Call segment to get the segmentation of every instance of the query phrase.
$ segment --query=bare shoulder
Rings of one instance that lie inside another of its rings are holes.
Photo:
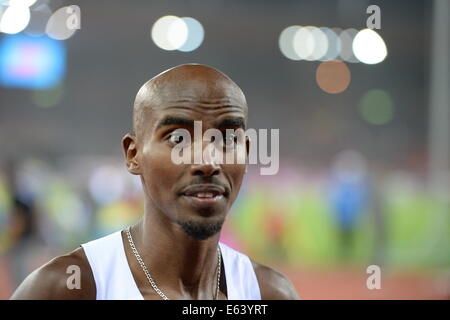
[[[75,250],[67,254],[56,257],[44,265],[34,271],[21,283],[10,299],[19,300],[48,300],[71,299],[95,299],[96,295],[95,281],[88,261],[83,249],[80,247]]]
[[[267,266],[263,265],[251,260],[260,287],[261,295],[262,300],[300,300],[299,296],[295,288],[290,280],[285,276],[281,273]]]

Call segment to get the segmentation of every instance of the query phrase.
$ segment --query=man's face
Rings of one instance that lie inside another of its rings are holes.
[[[193,146],[195,138],[194,133],[194,121],[201,121],[203,134],[207,129],[214,128],[221,131],[225,140],[227,129],[245,129],[246,117],[246,103],[238,88],[224,81],[208,85],[194,81],[182,87],[167,88],[161,93],[158,106],[143,113],[143,133],[137,142],[137,153],[142,181],[148,199],[154,208],[171,221],[180,225],[185,232],[197,239],[206,239],[219,231],[229,210],[239,191],[245,170],[245,164],[218,164],[213,158],[208,156],[213,144],[207,141],[199,142],[200,150],[203,160],[201,164],[195,164],[192,157],[191,162],[186,164],[175,164],[171,157],[173,148],[181,141],[181,129],[189,130]],[[237,152],[234,147],[230,152]]]

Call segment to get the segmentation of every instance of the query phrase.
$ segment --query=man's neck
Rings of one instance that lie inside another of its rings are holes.
[[[205,240],[198,240],[191,237],[184,232],[175,222],[169,221],[167,217],[155,212],[146,212],[144,216],[131,230],[138,251],[152,276],[158,284],[163,287],[165,286],[191,296],[197,297],[209,293],[209,297],[215,282],[216,271],[218,263],[217,246],[218,246],[219,234],[213,236]]]

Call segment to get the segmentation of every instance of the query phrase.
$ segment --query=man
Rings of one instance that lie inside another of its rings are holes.
[[[201,141],[202,159],[201,163],[190,163],[174,164],[171,157],[174,146],[181,142],[181,129],[193,131],[195,121],[201,121],[203,131],[212,128],[224,132],[228,129],[245,129],[247,118],[247,105],[243,92],[230,78],[212,67],[194,64],[187,64],[170,69],[155,77],[142,86],[134,102],[133,133],[125,135],[122,141],[128,172],[140,176],[144,191],[145,211],[141,220],[129,228],[90,242],[68,254],[54,259],[28,276],[13,295],[12,299],[297,299],[298,295],[289,280],[270,268],[252,261],[246,256],[219,242],[220,230],[227,214],[238,193],[246,168],[246,164],[227,163],[219,164],[208,150],[209,142]],[[78,266],[81,276],[79,288],[69,289],[67,280],[70,275],[66,270],[71,266]]]

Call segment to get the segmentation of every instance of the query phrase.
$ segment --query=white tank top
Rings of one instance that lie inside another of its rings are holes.
[[[104,237],[89,242],[82,245],[93,273],[93,275],[96,285],[96,300],[143,300],[143,297],[138,288],[135,282],[127,260],[120,230]],[[259,285],[250,259],[245,255],[219,242],[225,272],[228,300],[261,300]]]

